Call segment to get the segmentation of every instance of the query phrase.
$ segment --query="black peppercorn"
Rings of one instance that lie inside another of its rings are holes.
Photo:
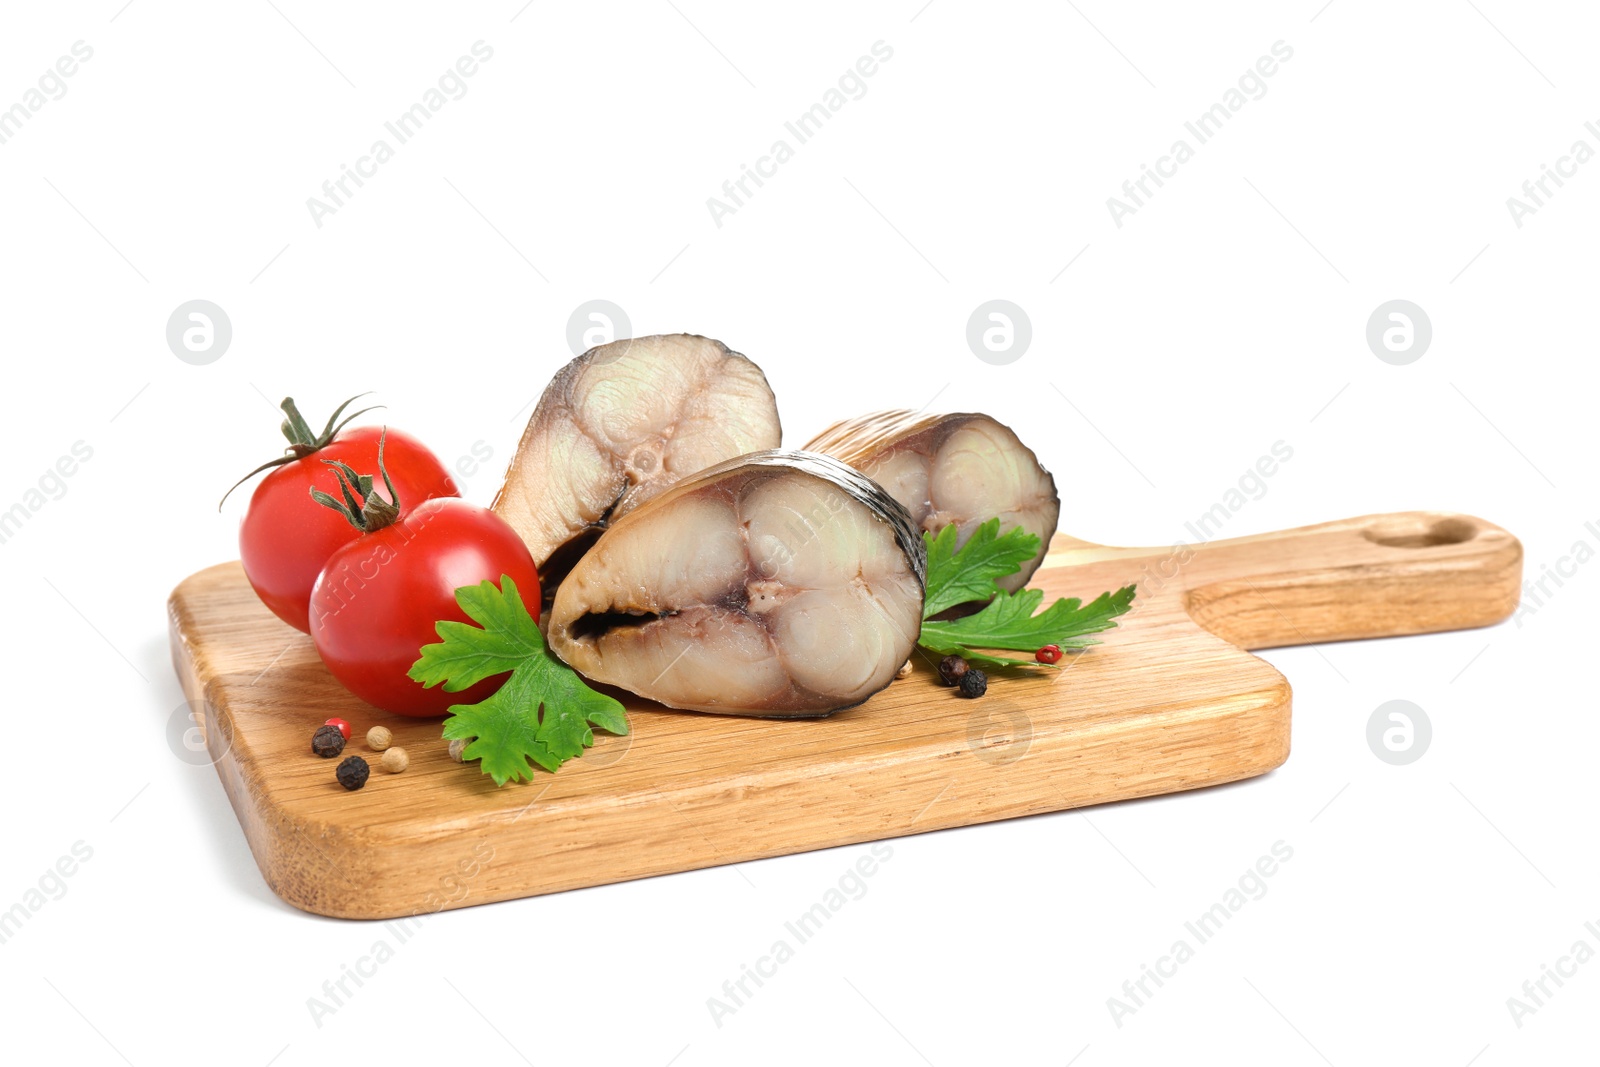
[[[341,754],[345,745],[345,738],[337,726],[324,725],[316,730],[312,739],[311,746],[313,753],[323,758],[332,758]]]
[[[962,675],[958,684],[960,693],[964,698],[976,698],[985,694],[987,687],[987,675],[980,669],[973,668],[965,671]]]
[[[351,756],[342,761],[336,769],[336,776],[338,781],[345,789],[353,791],[362,788],[367,781],[370,773],[369,764],[360,756]]]
[[[969,668],[967,663],[962,657],[955,655],[948,655],[941,660],[938,666],[938,671],[941,681],[948,686],[955,686],[959,685],[963,676],[967,673]]]

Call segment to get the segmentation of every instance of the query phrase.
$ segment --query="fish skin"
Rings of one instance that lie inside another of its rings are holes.
[[[889,684],[911,653],[920,632],[926,565],[926,545],[905,509],[870,479],[828,456],[772,449],[736,458],[695,475],[614,522],[571,571],[557,592],[549,617],[548,642],[552,652],[593,681],[612,684],[677,709],[768,717],[814,717],[856,706]]]

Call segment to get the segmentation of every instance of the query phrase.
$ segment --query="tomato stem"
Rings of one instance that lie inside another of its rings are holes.
[[[299,411],[292,397],[285,397],[280,406],[286,417],[279,428],[289,442],[285,455],[261,464],[231,486],[219,503],[219,512],[231,492],[259,473],[309,456],[330,444],[341,430],[354,419],[384,405],[372,405],[340,418],[350,404],[362,396],[369,395],[370,391],[350,397],[336,408],[320,434],[314,432]]]
[[[334,469],[343,501],[313,487],[309,493],[316,502],[340,513],[351,525],[365,533],[373,533],[393,524],[401,516],[398,495],[384,463],[383,454],[386,438],[386,428],[381,432],[378,448],[378,469],[390,496],[389,501],[372,491],[374,481],[372,475],[362,475],[340,460],[322,460]]]
[[[318,448],[316,436],[298,410],[292,397],[285,397],[280,406],[287,416],[281,425],[281,430],[290,443],[290,449],[301,457]]]

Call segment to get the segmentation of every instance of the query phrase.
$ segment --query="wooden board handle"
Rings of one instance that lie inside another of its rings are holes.
[[[1213,542],[1192,548],[1193,557],[1179,568],[1189,614],[1209,630],[1246,649],[1453,630],[1488,625],[1510,617],[1520,598],[1523,551],[1519,540],[1502,528],[1472,516],[1431,512],[1405,512],[1356,518],[1275,533]]]

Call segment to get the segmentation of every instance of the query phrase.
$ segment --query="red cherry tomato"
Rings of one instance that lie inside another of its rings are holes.
[[[384,710],[413,717],[443,715],[450,705],[476,703],[488,697],[504,682],[504,676],[487,679],[462,692],[446,693],[442,687],[425,688],[407,676],[423,645],[438,641],[436,623],[444,619],[471,623],[454,598],[456,588],[510,575],[533,618],[538,619],[540,598],[537,572],[529,550],[512,528],[490,511],[456,498],[438,498],[421,503],[395,524],[371,532],[335,549],[311,592],[311,635],[329,671],[355,695]]]
[[[336,511],[318,504],[309,494],[312,487],[339,499],[340,490],[336,472],[324,460],[339,460],[362,474],[377,472],[378,443],[384,432],[378,427],[364,426],[339,431],[327,445],[272,470],[255,489],[239,531],[240,554],[246,575],[262,602],[288,624],[310,633],[309,604],[313,583],[335,550],[357,539],[361,533]],[[457,488],[445,466],[415,437],[390,427],[386,432],[384,462],[399,498],[403,516],[430,498],[458,496]],[[381,478],[375,478],[374,491],[386,500],[390,498]]]

